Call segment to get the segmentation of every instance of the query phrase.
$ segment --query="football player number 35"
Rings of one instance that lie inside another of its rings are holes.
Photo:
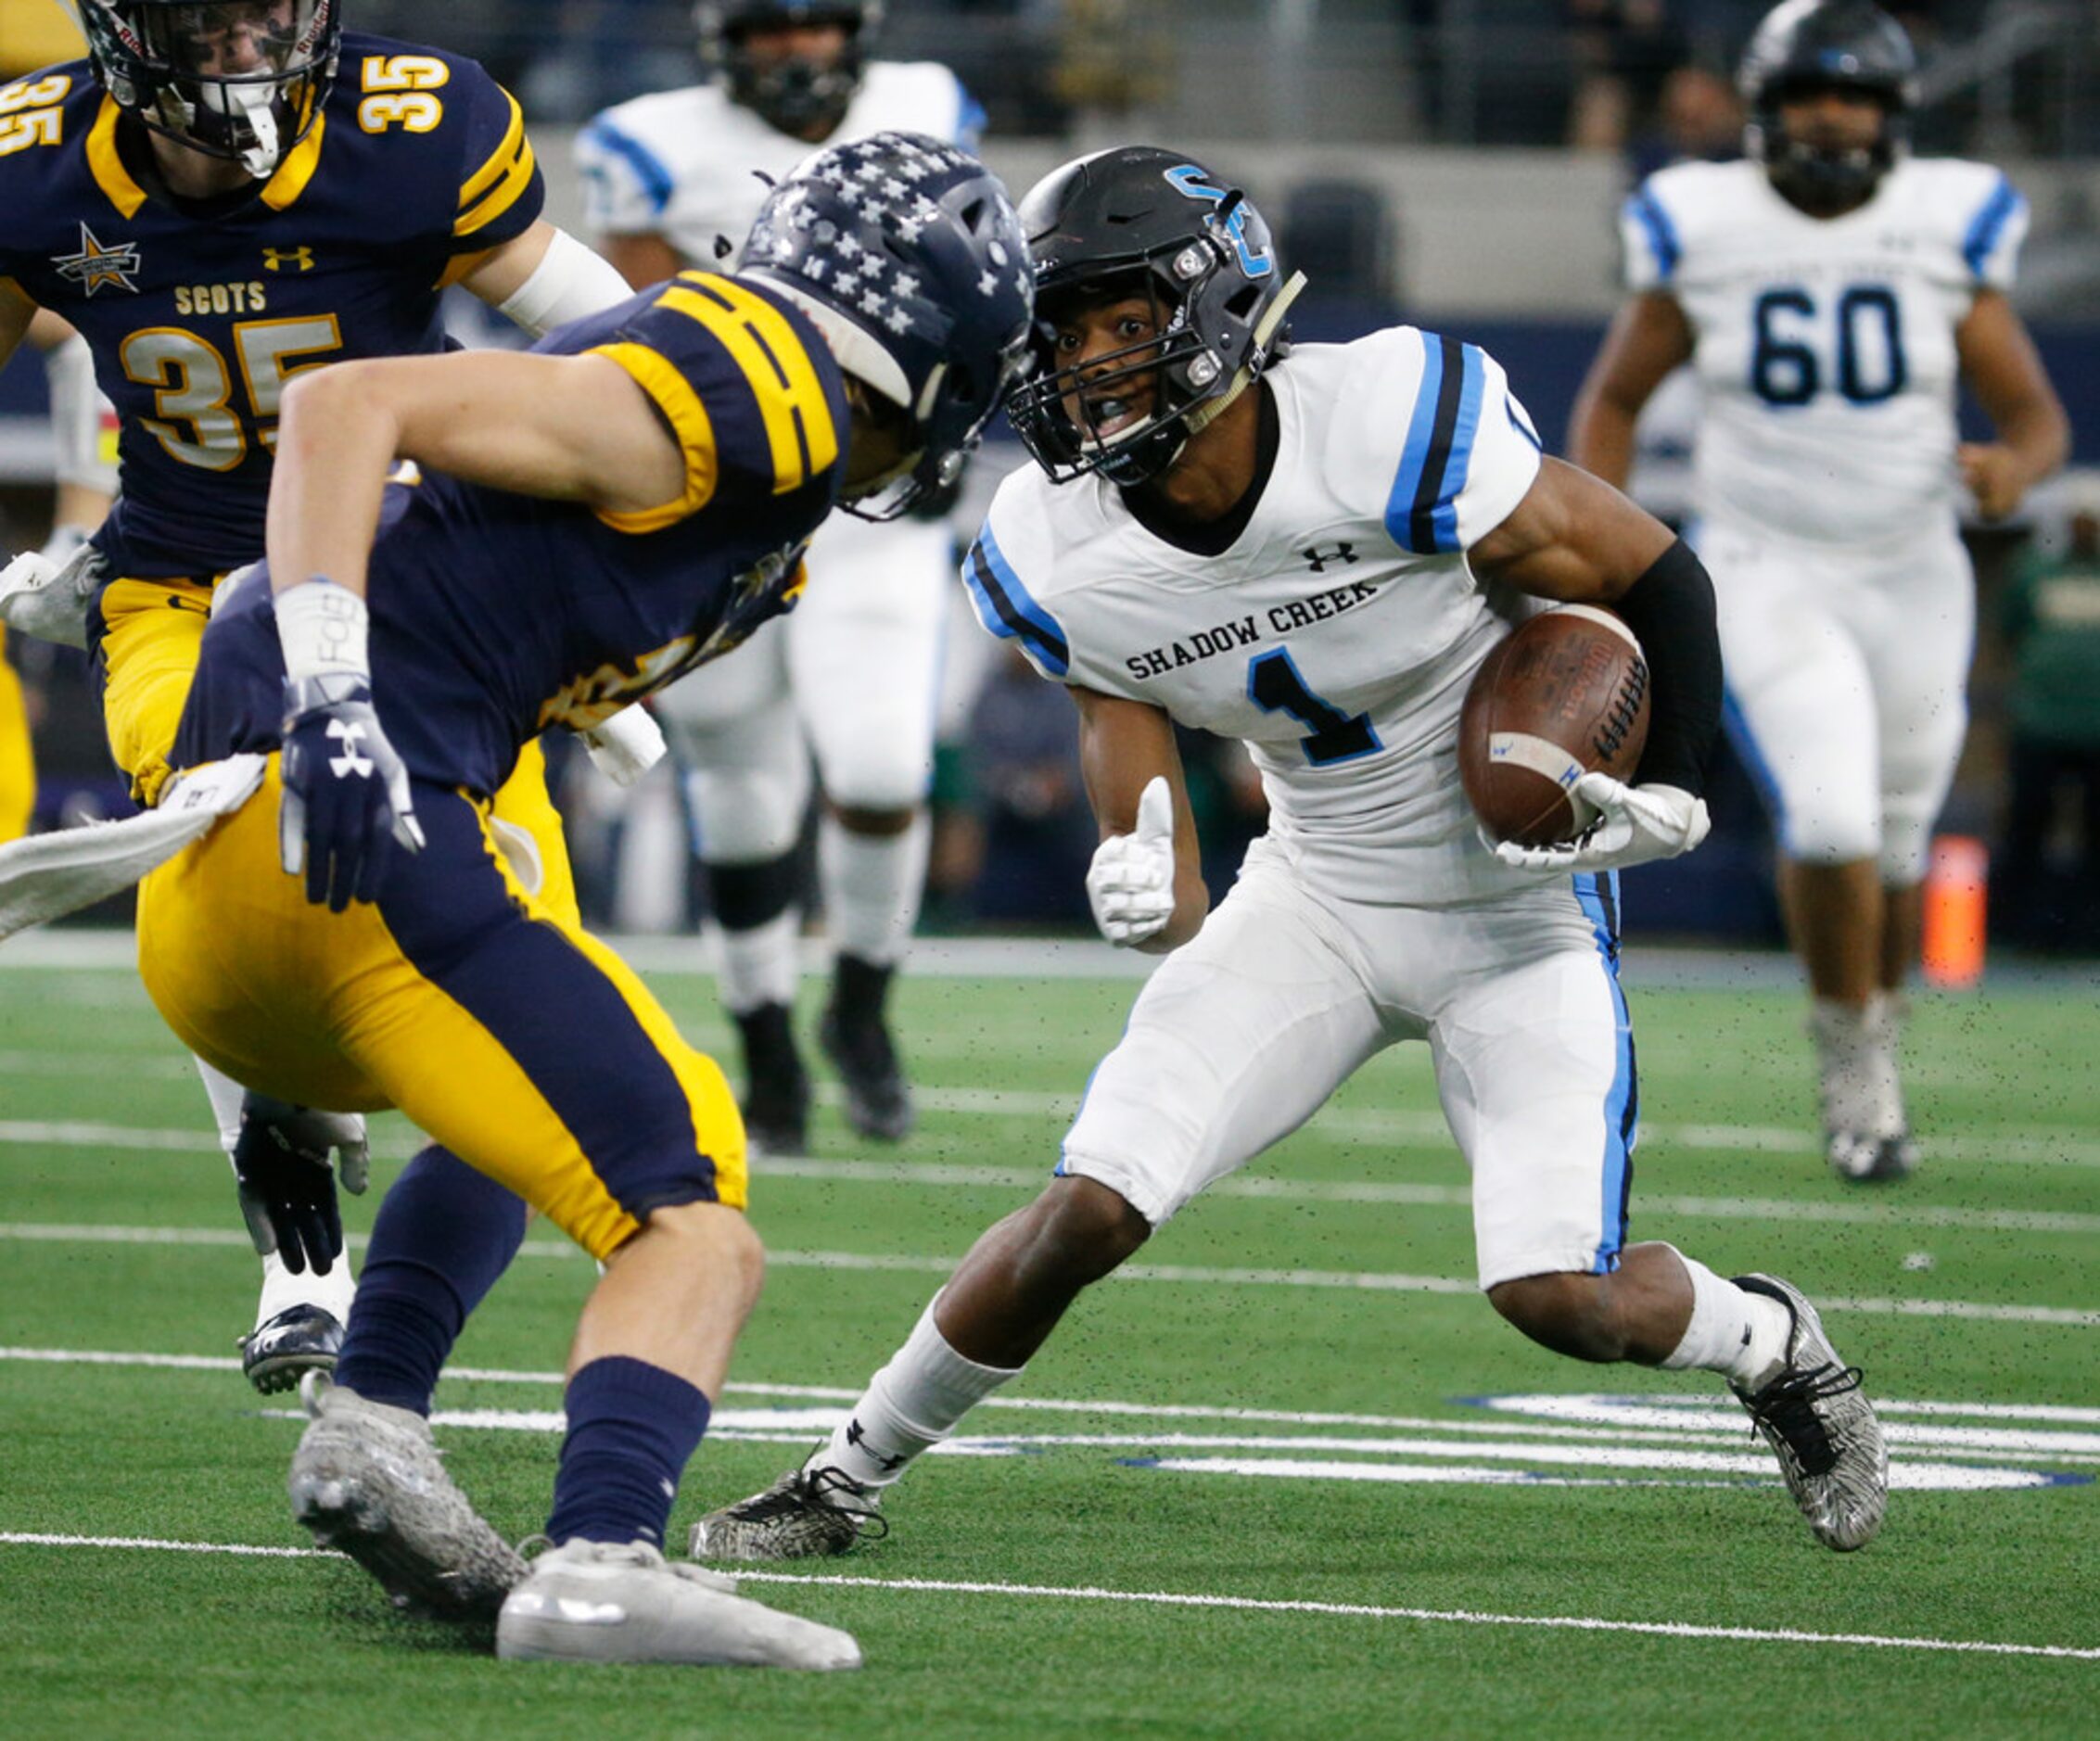
[[[221,473],[236,468],[248,455],[249,423],[264,449],[273,449],[285,384],[302,369],[316,366],[323,354],[341,349],[337,318],[328,315],[236,322],[232,329],[235,355],[248,412],[248,424],[233,407],[234,372],[219,348],[195,333],[173,327],[145,328],[125,337],[119,350],[124,373],[134,382],[155,388],[155,416],[142,420],[170,455],[182,464]]]
[[[0,87],[0,158],[41,145],[56,145],[60,142],[62,112],[57,106],[70,91],[72,81],[69,75],[54,74],[40,80],[18,82]]]

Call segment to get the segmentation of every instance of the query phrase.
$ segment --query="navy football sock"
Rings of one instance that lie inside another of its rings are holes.
[[[433,1144],[412,1160],[380,1205],[334,1379],[366,1399],[427,1415],[437,1379],[467,1317],[505,1269],[523,1240],[527,1219],[526,1204],[509,1190]]]
[[[607,1356],[585,1365],[569,1380],[565,1398],[567,1420],[547,1534],[557,1544],[574,1538],[621,1544],[641,1540],[661,1548],[680,1478],[706,1429],[712,1404],[700,1390],[663,1368],[625,1356]]]

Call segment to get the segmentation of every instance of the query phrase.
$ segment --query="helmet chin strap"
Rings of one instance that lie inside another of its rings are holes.
[[[1293,272],[1254,331],[1251,349],[1254,356],[1261,356],[1279,329],[1293,302],[1307,284],[1304,273]],[[1256,367],[1252,362],[1240,368],[1226,391],[1200,406],[1183,420],[1188,436],[1194,436],[1223,413],[1255,378]]]

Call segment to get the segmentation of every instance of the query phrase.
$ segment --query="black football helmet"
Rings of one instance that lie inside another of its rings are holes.
[[[1798,207],[1816,215],[1847,211],[1867,198],[1896,160],[1907,139],[1907,113],[1916,101],[1916,56],[1903,25],[1870,0],[1786,0],[1762,19],[1738,70],[1738,86],[1750,113],[1745,134],[1747,155],[1764,165],[1775,189]],[[1780,113],[1781,105],[1794,95],[1831,88],[1865,93],[1878,101],[1884,112],[1879,134],[1872,146],[1849,151],[1820,147],[1788,137]]]
[[[767,197],[743,253],[739,273],[783,291],[818,325],[840,367],[902,412],[915,449],[906,469],[868,500],[840,505],[863,518],[894,518],[955,480],[1008,386],[1025,367],[1034,293],[1025,241],[1004,186],[981,161],[928,135],[888,132],[825,149],[805,161]]]
[[[334,80],[342,32],[337,0],[70,0],[87,43],[96,75],[114,102],[152,130],[204,155],[237,161],[258,179],[267,177],[315,124]]]
[[[1171,464],[1187,440],[1279,353],[1287,341],[1281,318],[1304,280],[1284,277],[1267,225],[1240,189],[1178,153],[1143,146],[1110,149],[1068,163],[1038,183],[1021,202],[1020,214],[1034,261],[1038,314],[1034,336],[1038,371],[1009,395],[1007,412],[1031,454],[1057,482],[1097,471],[1119,486],[1143,482]],[[1051,313],[1068,298],[1119,297],[1135,291],[1152,298],[1159,337],[1075,367],[1059,368]],[[1152,407],[1139,424],[1103,437],[1101,427],[1115,415],[1114,387],[1152,375]]]
[[[882,0],[703,0],[694,8],[703,64],[711,74],[723,80],[732,101],[756,112],[780,131],[797,137],[827,134],[841,121],[861,81],[868,48],[882,19]],[[820,24],[840,24],[847,33],[845,47],[836,60],[826,63],[796,56],[762,64],[751,55],[746,43],[751,32]]]

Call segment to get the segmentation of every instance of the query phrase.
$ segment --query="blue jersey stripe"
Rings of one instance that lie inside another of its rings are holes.
[[[1681,247],[1674,222],[1665,210],[1645,184],[1628,197],[1624,210],[1639,222],[1645,231],[1655,261],[1659,281],[1666,283],[1673,277],[1681,255]]]
[[[1971,222],[1963,244],[1964,258],[1973,274],[1981,278],[1987,260],[1996,247],[2007,223],[2022,206],[2022,197],[2002,173],[1991,195]]]
[[[1441,552],[1457,552],[1462,548],[1457,522],[1457,500],[1468,482],[1470,459],[1478,429],[1484,380],[1483,354],[1474,345],[1461,347],[1462,381],[1457,415],[1437,502],[1431,515],[1434,547]]]
[[[963,578],[983,625],[999,638],[1019,638],[1040,664],[1054,676],[1063,677],[1069,669],[1070,649],[1055,618],[1034,600],[1001,553],[987,525],[963,564]]]
[[[1478,426],[1484,377],[1483,352],[1450,337],[1423,333],[1424,363],[1411,422],[1383,517],[1388,533],[1400,547],[1417,553],[1451,553],[1460,549],[1456,524],[1456,498],[1464,486]]]
[[[1602,1236],[1591,1265],[1591,1273],[1605,1274],[1617,1269],[1627,1235],[1634,1152],[1637,1133],[1639,1105],[1637,1067],[1629,1013],[1618,978],[1619,939],[1619,890],[1616,871],[1579,875],[1572,880],[1579,906],[1589,919],[1611,991],[1617,1033],[1614,1075],[1604,1108],[1606,1125],[1600,1205]]]
[[[662,213],[675,189],[672,175],[661,160],[642,143],[622,133],[601,118],[591,122],[584,131],[584,139],[626,161],[634,172],[651,204],[652,212]]]
[[[987,121],[986,110],[970,91],[958,81],[960,109],[955,144],[974,153],[979,149]]]

